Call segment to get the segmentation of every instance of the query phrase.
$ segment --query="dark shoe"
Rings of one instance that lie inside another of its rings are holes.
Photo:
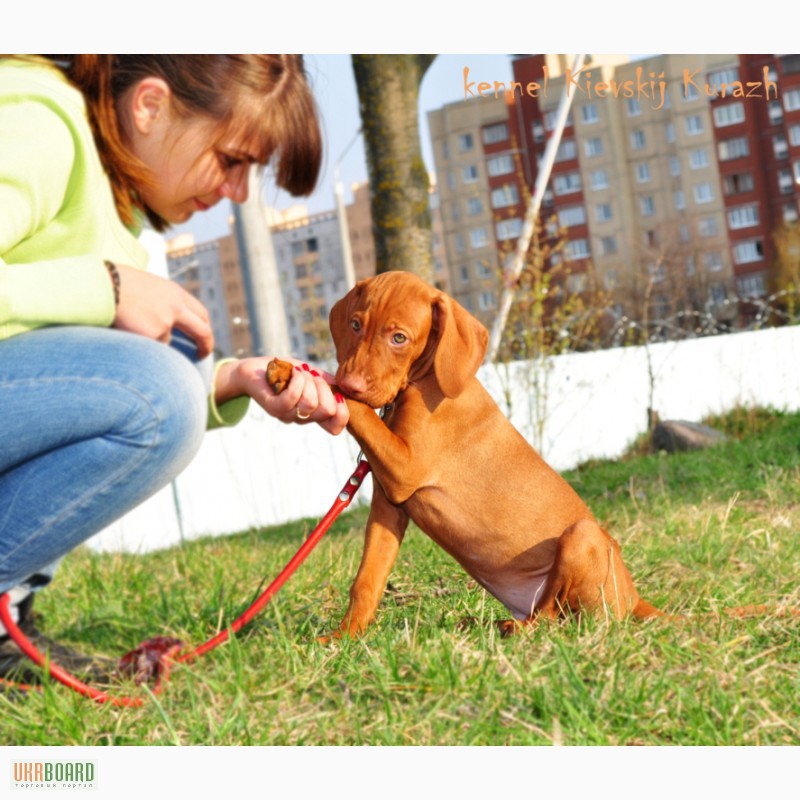
[[[18,607],[19,619],[18,626],[25,636],[37,650],[49,659],[49,663],[57,665],[80,679],[88,681],[107,680],[114,668],[114,662],[110,659],[82,655],[48,638],[35,627],[32,609],[34,595],[30,594]],[[24,654],[9,635],[0,637],[0,678],[6,681],[25,684],[37,684],[42,682],[43,670]]]

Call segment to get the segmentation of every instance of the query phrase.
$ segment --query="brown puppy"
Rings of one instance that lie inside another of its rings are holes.
[[[347,396],[350,415],[348,429],[361,446],[374,474],[374,490],[361,563],[350,592],[350,602],[339,632],[358,635],[372,622],[410,519],[460,563],[471,576],[507,607],[515,619],[500,624],[505,634],[537,619],[604,609],[618,619],[629,613],[642,618],[662,615],[657,609],[640,599],[616,543],[597,522],[571,486],[550,468],[509,422],[475,376],[486,352],[488,331],[456,301],[409,273],[390,272],[360,282],[332,308],[330,323],[339,365],[336,377],[338,388]],[[372,409],[388,408],[383,421]]]

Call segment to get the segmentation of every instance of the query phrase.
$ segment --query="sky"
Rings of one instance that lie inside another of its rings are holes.
[[[362,137],[356,135],[361,125],[356,88],[349,55],[312,55],[306,55],[306,65],[322,118],[326,144],[323,168],[316,190],[309,198],[296,198],[278,189],[267,178],[264,195],[264,202],[282,209],[299,202],[305,204],[312,214],[334,209],[334,176],[336,163],[340,161],[340,175],[345,188],[345,202],[351,202],[350,185],[367,181],[368,176]],[[470,67],[470,80],[479,76],[481,80],[508,82],[512,76],[511,55],[467,55],[445,54],[437,56],[425,75],[420,91],[420,133],[424,159],[429,172],[433,172],[434,168],[427,123],[427,112],[447,103],[464,100],[463,67]],[[172,229],[171,235],[187,232],[192,233],[198,243],[212,240],[229,233],[230,204],[226,201],[204,214],[196,214],[189,223]]]

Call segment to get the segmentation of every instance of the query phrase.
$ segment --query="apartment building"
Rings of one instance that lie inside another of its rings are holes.
[[[713,91],[709,101],[715,124],[715,138],[737,294],[742,297],[759,297],[771,290],[769,272],[777,256],[773,235],[780,226],[797,222],[800,203],[800,55],[740,55],[730,57],[725,67],[707,75],[701,89]],[[736,91],[737,83],[745,87],[744,95]]]
[[[232,319],[227,303],[220,256],[220,240],[196,245],[191,236],[181,236],[167,242],[167,261],[169,277],[177,282],[199,300],[208,310],[215,341],[215,351],[218,357],[233,354]]]
[[[550,261],[570,291],[579,292],[592,285],[605,292],[617,314],[656,319],[687,309],[713,309],[722,321],[734,313],[726,300],[764,295],[769,289],[768,273],[776,257],[772,234],[778,225],[797,220],[800,195],[800,56],[714,55],[659,55],[632,62],[625,56],[590,56],[581,73],[573,74],[565,56],[525,55],[513,59],[513,78],[502,95],[488,91],[428,114],[442,201],[444,236],[450,262],[453,294],[488,323],[492,320],[491,303],[497,284],[484,267],[502,264],[520,232],[526,198],[532,192],[547,143],[556,125],[558,106],[566,87],[573,100],[542,206],[543,238],[563,245]]]
[[[439,222],[435,223],[434,233],[440,235],[446,256],[449,273],[449,292],[466,308],[488,325],[494,317],[500,284],[500,258],[507,256],[520,232],[524,210],[524,178],[519,171],[519,144],[514,134],[515,124],[502,97],[482,98],[471,101],[451,103],[428,114],[437,180]]]
[[[513,66],[515,80],[528,80],[547,66],[550,76],[547,94],[534,102],[522,97],[518,104],[531,165],[539,162],[555,123],[559,101],[566,85],[572,97],[572,106],[550,179],[549,206],[561,236],[567,237],[563,253],[570,290],[579,291],[591,280],[608,295],[617,312],[640,318],[647,302],[650,317],[675,313],[680,305],[704,306],[708,302],[722,302],[732,278],[732,263],[726,235],[725,209],[716,154],[713,118],[708,100],[682,90],[685,69],[695,74],[725,67],[732,57],[660,55],[633,62],[614,56],[591,57],[578,78],[565,66],[537,56],[515,59]]]
[[[328,329],[328,317],[332,306],[347,290],[338,219],[334,211],[305,216],[272,226],[272,234],[293,353],[300,357],[318,361],[324,361],[334,356]]]

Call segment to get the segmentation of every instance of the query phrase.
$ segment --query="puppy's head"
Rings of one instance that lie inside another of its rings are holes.
[[[338,359],[337,385],[349,396],[376,408],[388,404],[411,383],[433,374],[443,395],[456,398],[476,372],[485,354],[488,338],[487,330],[454,300],[410,273],[394,271],[359,282],[348,294],[334,305],[329,319]]]

